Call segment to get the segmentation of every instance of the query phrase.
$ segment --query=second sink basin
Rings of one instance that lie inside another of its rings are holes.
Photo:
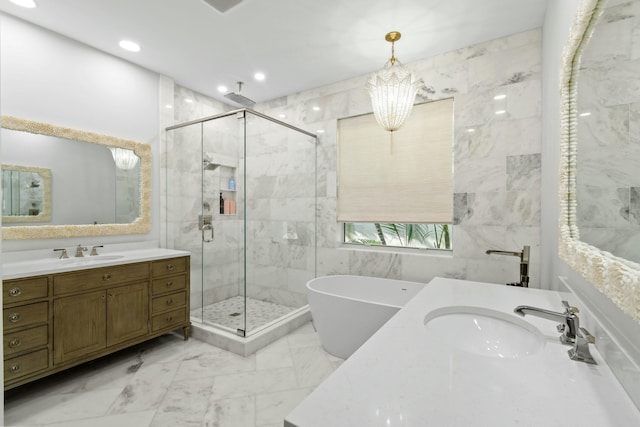
[[[434,344],[450,350],[456,349],[482,356],[500,358],[517,358],[534,354],[543,348],[545,344],[545,339],[541,332],[529,323],[512,315],[480,307],[466,306],[452,306],[435,310],[427,314],[424,319],[424,323],[429,339],[433,340]]]

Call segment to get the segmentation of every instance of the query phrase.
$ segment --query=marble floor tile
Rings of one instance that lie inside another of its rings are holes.
[[[169,334],[12,390],[5,391],[5,426],[50,427],[198,427],[271,427],[282,426],[284,417],[341,363],[341,359],[331,356],[324,351],[312,326],[308,323],[249,357],[243,357],[193,339],[183,341],[181,334]]]
[[[283,421],[286,416],[314,389],[312,388],[303,388],[299,389],[270,393],[257,395],[255,408],[256,414],[256,427],[261,427],[271,424],[275,424]]]

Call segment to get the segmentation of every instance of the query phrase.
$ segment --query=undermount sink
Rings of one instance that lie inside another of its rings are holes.
[[[546,340],[539,330],[527,322],[513,315],[480,307],[466,306],[452,306],[435,310],[427,314],[424,319],[424,323],[429,339],[433,340],[434,344],[450,350],[455,349],[482,356],[498,358],[517,358],[534,354],[543,348]]]
[[[110,261],[120,259],[124,257],[123,255],[98,255],[96,256],[75,257],[61,260],[60,262],[67,265],[71,264],[72,265],[79,265],[96,263]]]

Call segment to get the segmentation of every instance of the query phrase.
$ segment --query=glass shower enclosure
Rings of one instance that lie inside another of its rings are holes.
[[[167,128],[166,183],[166,239],[168,247],[191,251],[191,320],[243,336],[249,336],[302,310],[307,304],[305,283],[316,276],[316,135],[249,109],[241,109],[184,123]]]

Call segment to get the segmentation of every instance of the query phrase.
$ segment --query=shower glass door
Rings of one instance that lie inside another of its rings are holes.
[[[316,137],[255,112],[242,110],[175,126],[167,132],[166,181],[166,247],[191,251],[191,316],[193,322],[211,326],[242,336],[248,336],[295,313],[303,311],[307,303],[305,283],[315,277],[316,251]]]

